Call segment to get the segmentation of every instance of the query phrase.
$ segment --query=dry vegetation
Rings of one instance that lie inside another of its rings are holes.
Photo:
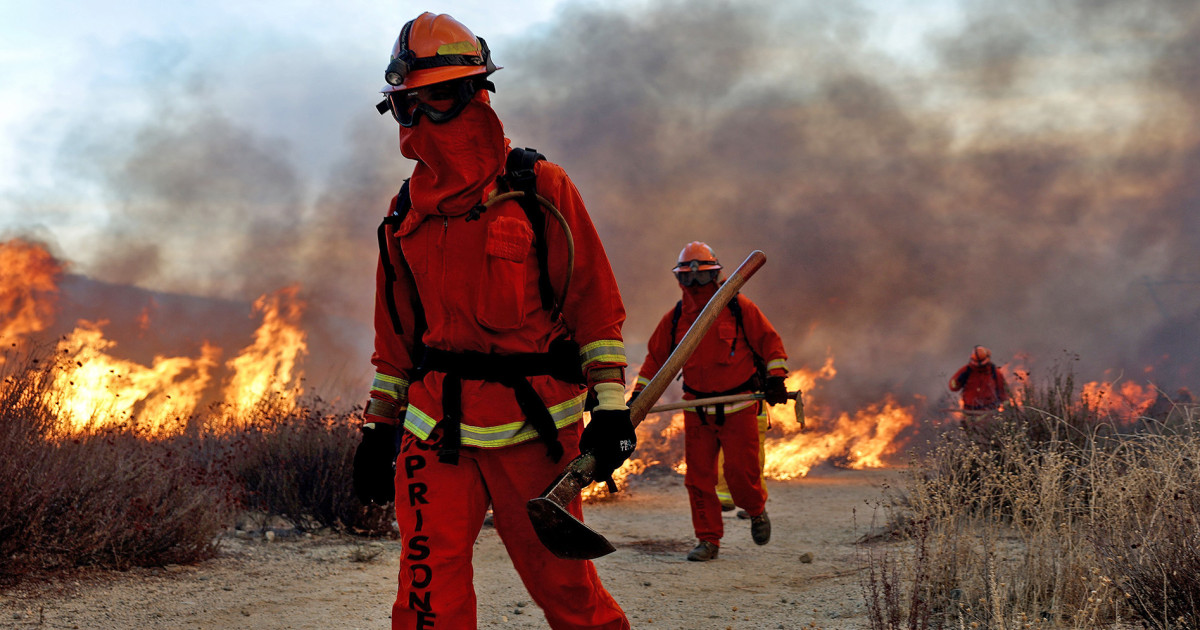
[[[1040,387],[1026,384],[1022,406],[975,419],[944,435],[911,463],[906,487],[884,508],[892,530],[905,538],[898,546],[866,542],[861,546],[862,584],[873,630],[907,628],[1092,628],[1107,627],[1200,628],[1200,440],[1193,408],[1177,407],[1157,418],[1144,417],[1124,424],[1102,415],[1094,404],[1076,399],[1071,376],[1057,377]]]
[[[267,404],[219,431],[198,427],[179,435],[150,435],[134,421],[85,432],[66,433],[51,412],[54,357],[10,354],[0,362],[0,492],[0,558],[0,584],[9,584],[59,571],[90,567],[119,569],[195,562],[215,555],[219,534],[232,527],[239,513],[259,514],[264,527],[271,517],[282,517],[300,529],[329,528],[367,533],[387,532],[389,520],[382,508],[366,509],[352,497],[349,459],[359,438],[349,413],[322,412],[320,400],[305,406]]]
[[[872,537],[860,545],[861,583],[872,629],[1095,627],[1197,628],[1200,624],[1200,438],[1192,408],[1177,408],[1161,416],[1120,425],[1077,397],[1070,376],[1024,389],[1021,406],[990,417],[976,418],[939,438],[913,460],[906,482],[877,513],[900,542]],[[225,420],[219,430],[196,423],[182,435],[152,436],[134,422],[80,434],[65,434],[50,411],[52,358],[6,356],[0,368],[0,538],[0,585],[66,570],[186,564],[213,556],[221,536],[244,514],[283,518],[301,531],[322,528],[366,534],[390,533],[388,510],[361,506],[351,493],[350,462],[358,438],[351,412],[333,413],[319,400],[302,405],[264,403],[247,417]]]

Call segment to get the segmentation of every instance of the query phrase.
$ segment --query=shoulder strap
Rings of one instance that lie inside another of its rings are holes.
[[[744,326],[744,322],[742,312],[742,308],[739,300],[740,294],[735,294],[728,305],[735,318],[736,328],[741,331],[741,336],[746,342],[747,347],[751,353],[756,372],[764,385],[767,375],[766,362],[758,353],[751,344]],[[731,354],[736,348],[738,338],[736,334],[734,340],[731,346]]]
[[[669,355],[674,352],[674,351],[677,346],[677,336],[676,329],[681,318],[683,305],[682,300],[678,300],[673,312],[672,323],[670,330],[670,348],[668,354]]]
[[[539,269],[539,288],[543,309],[555,312],[562,306],[556,304],[556,297],[550,280],[548,260],[548,248],[545,241],[545,231],[546,219],[536,196],[536,186],[535,165],[538,161],[546,159],[544,155],[531,148],[512,148],[509,153],[506,161],[503,182],[509,190],[525,192],[517,200],[529,220],[535,236],[535,245]]]
[[[409,192],[409,180],[405,179],[399,192],[393,212],[384,218],[377,230],[377,236],[381,262],[385,279],[385,300],[394,331],[397,335],[403,333],[396,304],[394,290],[394,283],[399,278],[388,253],[387,242],[389,227],[398,227],[404,220],[411,208],[411,198]],[[423,309],[419,304],[415,314],[415,321],[416,329],[414,342],[419,345],[421,332],[425,327],[425,321]],[[399,254],[403,257],[403,253],[398,249]]]

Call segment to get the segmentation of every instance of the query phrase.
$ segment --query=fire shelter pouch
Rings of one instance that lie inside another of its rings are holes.
[[[524,324],[526,307],[527,261],[532,250],[534,234],[526,218],[509,216],[498,216],[488,225],[485,250],[486,258],[477,300],[477,320],[482,326],[495,330],[511,330],[519,328]]]

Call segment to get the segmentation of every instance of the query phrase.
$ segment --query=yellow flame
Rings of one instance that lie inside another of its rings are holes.
[[[155,356],[151,367],[112,357],[107,351],[117,344],[104,337],[102,329],[107,322],[94,323],[81,321],[76,329],[59,343],[60,366],[54,377],[55,404],[58,417],[68,432],[103,428],[126,422],[134,422],[137,428],[155,434],[179,432],[184,428],[211,379],[211,373],[220,350],[205,344],[199,358]]]
[[[305,305],[298,297],[299,287],[293,285],[262,296],[254,304],[254,311],[262,315],[262,323],[255,333],[254,342],[225,364],[234,373],[224,390],[224,399],[229,413],[236,417],[244,414],[274,396],[274,402],[293,403],[303,392],[301,382],[304,374],[297,368],[300,358],[307,352],[306,335],[300,324]]]
[[[885,467],[885,457],[895,454],[900,445],[895,441],[901,431],[913,424],[914,420],[911,409],[901,406],[889,397],[884,402],[872,404],[851,414],[842,412],[830,423],[816,417],[809,422],[810,430],[778,438],[768,438],[765,445],[766,455],[764,474],[769,478],[785,480],[805,476],[815,466],[825,461],[836,460],[841,465],[855,469]]]
[[[788,390],[802,390],[806,414],[806,428],[802,428],[797,420],[794,401],[769,408],[772,428],[765,442],[764,475],[769,478],[783,480],[804,476],[816,465],[831,460],[842,466],[858,469],[886,466],[888,457],[897,453],[901,446],[898,438],[903,431],[915,424],[912,408],[901,405],[890,397],[850,413],[842,413],[828,420],[824,416],[821,395],[822,385],[838,376],[834,358],[831,354],[819,368],[794,370],[787,377],[785,383]],[[684,412],[677,411],[668,416],[664,413],[650,415],[638,428],[639,443],[636,456],[642,459],[629,462],[615,474],[619,486],[631,475],[639,474],[650,466],[665,464],[678,474],[686,474],[687,467],[684,455]],[[603,486],[593,486],[585,492],[585,499],[604,495]]]
[[[181,432],[213,384],[222,350],[205,342],[198,358],[156,356],[150,366],[114,357],[110,352],[117,344],[103,335],[106,322],[83,322],[59,343],[52,404],[66,432],[93,430],[127,424],[151,434],[162,435]],[[224,425],[251,420],[247,413],[268,398],[273,405],[292,405],[301,391],[298,361],[306,351],[304,332],[298,327],[304,304],[297,299],[298,288],[290,287],[260,297],[253,305],[262,318],[252,343],[225,364],[231,372],[222,389],[225,413]]]

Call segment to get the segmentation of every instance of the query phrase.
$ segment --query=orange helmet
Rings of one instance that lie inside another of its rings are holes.
[[[990,350],[983,346],[976,345],[973,350],[970,361],[973,363],[981,365],[987,363],[990,359]]]
[[[706,243],[695,241],[686,245],[680,253],[677,264],[673,271],[677,272],[690,270],[695,271],[719,270],[723,268],[712,250]]]
[[[677,264],[673,271],[680,285],[685,287],[694,286],[701,286],[717,280],[722,268],[711,248],[703,242],[696,241],[686,245],[680,253]]]
[[[386,86],[380,92],[389,93],[479,75],[483,78],[499,69],[492,61],[486,42],[472,33],[469,29],[449,15],[425,12],[404,25],[392,50],[390,62],[385,73]]]

